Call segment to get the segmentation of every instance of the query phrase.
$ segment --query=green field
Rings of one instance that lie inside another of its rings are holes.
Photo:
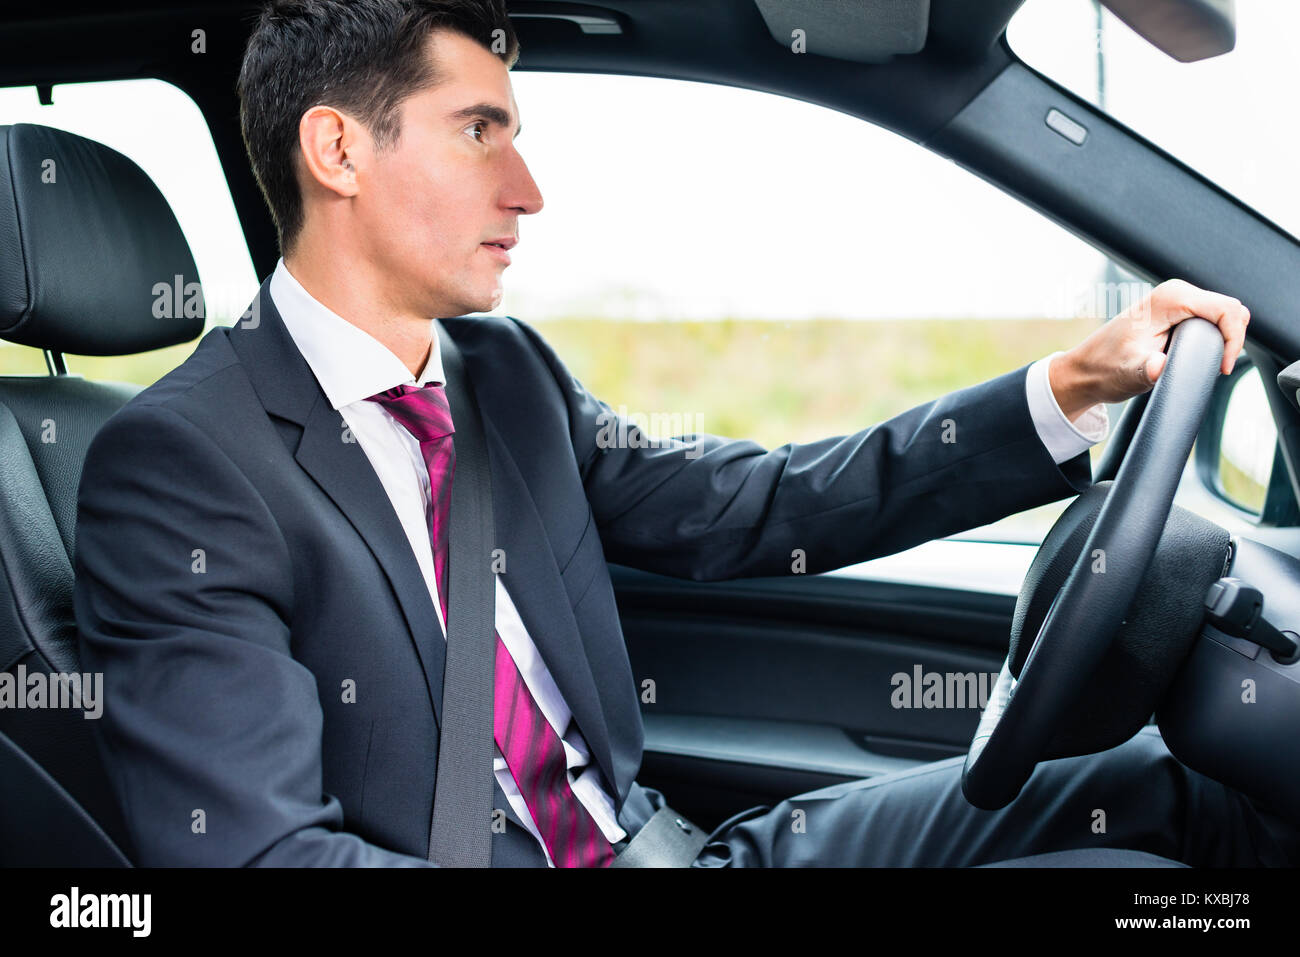
[[[935,320],[862,321],[816,320],[792,322],[741,320],[709,322],[613,323],[590,319],[538,322],[537,328],[588,390],[614,407],[625,405],[629,410],[698,413],[706,433],[753,439],[768,447],[850,433],[953,390],[992,378],[1058,349],[1070,348],[1095,328],[1095,321],[1015,320],[989,321]]]

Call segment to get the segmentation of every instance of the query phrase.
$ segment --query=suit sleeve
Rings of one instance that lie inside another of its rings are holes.
[[[1028,364],[983,383],[960,389],[856,433],[768,450],[754,442],[703,434],[656,442],[586,390],[535,331],[520,322],[551,369],[567,409],[575,456],[608,561],[698,581],[792,573],[799,554],[808,573],[822,572],[893,553],[1082,492],[1091,484],[1091,463],[1086,450],[1058,465],[1037,433],[1026,398]]]
[[[96,435],[87,454],[79,490],[75,550],[75,608],[83,670],[103,673],[105,709],[95,728],[135,849],[137,866],[429,866],[425,860],[391,852],[344,832],[341,803],[322,791],[322,714],[312,673],[292,657],[290,627],[294,596],[292,565],[285,541],[260,495],[230,458],[188,419],[163,405],[127,405]]]

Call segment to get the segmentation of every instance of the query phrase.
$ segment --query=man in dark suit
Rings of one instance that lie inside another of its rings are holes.
[[[454,449],[435,315],[457,346],[483,415],[497,537],[507,567],[495,579],[496,644],[493,798],[505,826],[492,835],[493,865],[606,866],[665,801],[638,783],[643,726],[605,561],[696,579],[785,574],[797,546],[813,573],[884,555],[1082,491],[1091,481],[1087,447],[1106,430],[1103,406],[1151,388],[1169,327],[1195,313],[1220,324],[1228,372],[1242,345],[1248,314],[1238,301],[1172,282],[1071,350],[925,404],[857,434],[773,450],[710,436],[661,444],[602,442],[613,413],[578,382],[531,326],[514,319],[465,317],[497,307],[520,216],[540,211],[543,200],[512,140],[520,124],[508,77],[518,49],[497,0],[293,0],[268,6],[249,43],[239,83],[247,151],[279,229],[283,256],[243,321],[208,333],[189,360],[131,401],[95,437],[79,489],[75,602],[84,668],[105,673],[106,711],[97,725],[140,864],[426,866],[443,709],[447,499]],[[1178,765],[1149,733],[1100,758],[1070,759],[1042,768],[1007,812],[977,812],[960,802],[953,761],[804,797],[808,826],[792,831],[789,807],[747,810],[718,829],[697,864],[978,863],[1051,849],[1053,816],[1076,802],[1144,800],[1145,814],[1112,830],[1113,842],[1206,862],[1251,863],[1184,840],[1189,804],[1215,816],[1248,853],[1260,829],[1245,799]],[[909,823],[904,847],[896,825],[929,808],[929,821]],[[946,828],[967,833],[961,848],[946,844]],[[1137,775],[1163,785],[1133,787]]]

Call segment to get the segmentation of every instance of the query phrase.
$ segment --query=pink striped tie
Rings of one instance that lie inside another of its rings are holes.
[[[494,692],[494,737],[556,867],[609,866],[614,858],[613,847],[569,786],[564,746],[531,694],[507,648],[497,632]],[[430,530],[438,595],[445,622],[447,615],[448,523],[451,485],[455,464],[452,420],[443,385],[412,386],[403,384],[368,398],[379,403],[417,439],[430,477]]]

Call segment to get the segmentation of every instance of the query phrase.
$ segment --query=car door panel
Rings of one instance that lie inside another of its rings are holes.
[[[939,562],[929,575],[908,566],[908,554],[829,574],[702,583],[674,579],[616,565],[611,570],[645,724],[645,753],[640,781],[662,789],[676,808],[708,826],[754,803],[772,803],[800,792],[965,753],[980,713],[979,690],[987,690],[1005,655],[1018,580],[1036,548],[1024,544],[998,581],[986,580],[987,591],[947,586],[955,576]],[[986,543],[944,541],[933,544],[951,560],[969,564]],[[934,674],[952,694],[934,693]]]

